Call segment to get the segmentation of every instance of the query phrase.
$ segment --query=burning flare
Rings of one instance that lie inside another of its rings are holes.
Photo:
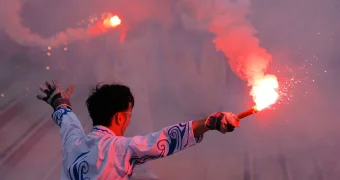
[[[121,24],[121,20],[117,15],[113,15],[115,16],[112,16],[108,18],[104,19],[103,24],[107,27],[115,27]]]
[[[100,35],[109,31],[116,27],[121,26],[122,31],[121,40],[120,39],[121,43],[124,39],[126,35],[125,29],[122,24],[122,20],[116,15],[106,14],[102,19],[102,20],[95,24],[95,25],[88,28],[87,31],[89,37],[94,37]]]
[[[253,81],[253,83],[252,88],[250,93],[253,97],[253,101],[254,101],[256,105],[250,109],[247,110],[237,115],[238,119],[242,119],[258,112],[264,109],[269,107],[276,102],[279,97],[278,89],[279,87],[278,82],[276,76],[272,75],[266,75]]]
[[[263,77],[254,81],[250,94],[252,95],[258,111],[267,108],[276,102],[279,97],[279,95],[278,91],[279,85],[276,76],[272,75],[267,75]]]

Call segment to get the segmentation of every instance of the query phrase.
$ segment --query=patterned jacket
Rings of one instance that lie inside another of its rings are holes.
[[[81,180],[110,179],[121,180],[125,180],[130,178],[136,165],[142,164],[149,160],[165,157],[192,146],[202,141],[203,135],[197,139],[193,135],[192,121],[169,126],[159,131],[143,136],[136,136],[129,138],[115,135],[111,130],[103,126],[95,126],[90,133],[86,135],[83,130],[81,124],[75,114],[69,109],[59,109],[52,114],[53,119],[60,128],[60,133],[62,140],[63,163],[62,170],[62,179]]]

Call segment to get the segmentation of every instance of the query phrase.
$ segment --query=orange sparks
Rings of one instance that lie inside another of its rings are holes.
[[[278,89],[279,87],[278,82],[276,77],[272,75],[267,75],[255,81],[252,88],[251,93],[252,96],[257,108],[259,111],[264,109],[267,108],[275,103],[279,97]]]
[[[115,27],[121,24],[121,19],[116,15],[112,16],[110,18],[104,19],[103,24],[107,27]]]

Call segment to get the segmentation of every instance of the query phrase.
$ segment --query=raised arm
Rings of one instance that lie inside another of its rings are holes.
[[[203,140],[203,134],[210,130],[218,130],[223,133],[229,132],[233,131],[235,126],[239,126],[239,122],[236,116],[230,113],[215,113],[206,118],[204,118],[197,120],[181,123],[166,127],[159,131],[143,136],[135,136],[131,138],[119,137],[113,144],[114,148],[112,153],[121,153],[126,154],[126,158],[124,164],[129,164],[127,171],[130,176],[132,175],[133,169],[135,165],[142,164],[150,160],[156,159],[168,156],[192,146],[199,143]]]
[[[70,102],[70,98],[74,90],[74,86],[72,85],[64,91],[60,85],[57,81],[52,81],[52,83],[46,82],[45,85],[40,87],[40,89],[46,96],[38,95],[37,98],[46,102],[51,105],[54,110],[52,117],[55,122],[60,128],[60,134],[62,139],[63,151],[67,151],[69,145],[73,142],[78,138],[83,137],[84,133],[82,126],[75,114],[72,111],[71,103]]]
[[[61,107],[52,114],[52,117],[55,122],[60,128],[60,134],[62,141],[63,152],[64,151],[66,151],[70,145],[76,141],[76,139],[82,138],[85,135],[81,124],[77,117],[72,111],[71,109],[65,107]]]

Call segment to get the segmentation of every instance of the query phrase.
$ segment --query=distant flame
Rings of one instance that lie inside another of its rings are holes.
[[[279,97],[279,95],[278,91],[279,85],[276,77],[272,75],[267,75],[262,78],[255,81],[252,88],[251,93],[252,96],[257,108],[259,111],[268,107],[275,103]]]
[[[113,15],[115,16],[112,16],[108,18],[104,19],[104,20],[103,22],[106,27],[115,27],[121,24],[121,20],[117,15]]]

